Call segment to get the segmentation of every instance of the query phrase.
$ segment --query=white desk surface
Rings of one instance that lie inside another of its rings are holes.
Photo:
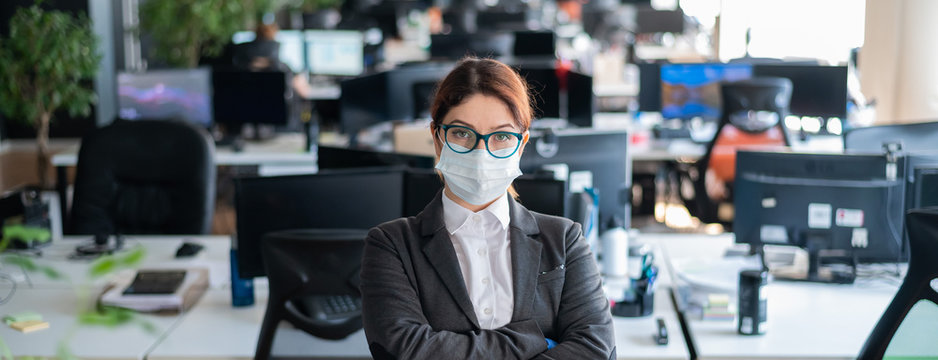
[[[273,139],[259,142],[247,141],[241,152],[235,152],[229,147],[217,147],[215,154],[215,164],[220,165],[305,165],[316,164],[317,157],[315,152],[305,152],[306,141],[305,135],[297,133],[289,134],[279,134]],[[51,161],[54,166],[75,166],[77,162],[77,157],[80,144],[74,144],[55,154]]]
[[[128,235],[125,239],[125,249],[141,245],[147,250],[140,267],[149,268],[205,267],[209,269],[210,287],[215,288],[227,287],[230,282],[229,256],[230,236],[150,236]],[[90,236],[66,236],[63,240],[57,241],[42,249],[43,256],[32,258],[36,264],[50,266],[64,275],[69,279],[51,279],[40,273],[24,273],[20,271],[8,271],[22,287],[38,289],[71,289],[76,284],[81,284],[90,281],[87,276],[91,260],[68,260],[77,245],[92,241]],[[174,258],[176,250],[184,240],[204,245],[204,249],[193,258]],[[99,279],[94,285],[103,285],[108,279]]]
[[[139,315],[141,318],[153,325],[155,332],[149,333],[136,323],[125,324],[115,328],[87,325],[77,326],[77,293],[75,289],[25,289],[19,288],[8,303],[0,306],[0,314],[4,315],[27,311],[39,312],[51,326],[47,329],[24,334],[4,325],[0,326],[0,336],[10,348],[13,355],[17,357],[32,356],[47,357],[51,358],[56,356],[56,350],[61,341],[65,340],[71,331],[74,335],[69,342],[71,353],[81,358],[114,359],[141,359],[172,327],[179,317],[171,316]],[[92,293],[97,294],[98,289]]]
[[[840,285],[798,282],[772,281],[765,288],[767,299],[767,329],[764,335],[744,336],[736,334],[736,322],[719,322],[688,319],[689,332],[700,359],[854,359],[873,328],[897,290],[899,280],[858,279],[853,285]],[[679,260],[693,257],[718,259],[733,242],[732,234],[718,236],[656,235],[644,235],[648,238],[653,238],[661,245],[670,266]],[[680,281],[672,276],[674,282]]]

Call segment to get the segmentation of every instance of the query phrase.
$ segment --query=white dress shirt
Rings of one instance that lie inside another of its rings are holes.
[[[482,329],[496,329],[509,323],[513,312],[513,289],[508,227],[510,220],[508,198],[504,195],[486,208],[475,213],[461,206],[442,194],[443,211],[444,221],[455,250],[463,278],[477,318]]]

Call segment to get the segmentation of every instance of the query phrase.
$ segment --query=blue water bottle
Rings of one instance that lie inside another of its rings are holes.
[[[232,248],[230,251],[230,263],[231,283],[232,305],[236,307],[247,306],[253,305],[255,301],[254,296],[254,288],[253,279],[243,279],[239,276],[238,267],[237,249]]]

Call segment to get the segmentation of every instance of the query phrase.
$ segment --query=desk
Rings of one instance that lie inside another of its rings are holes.
[[[139,326],[127,325],[118,328],[82,327],[71,343],[73,352],[79,356],[91,358],[204,359],[248,359],[253,357],[261,322],[266,307],[267,287],[264,280],[256,280],[256,304],[250,307],[236,308],[231,306],[228,254],[230,239],[226,236],[128,236],[126,246],[143,246],[148,250],[142,266],[161,267],[206,266],[210,272],[210,288],[194,307],[180,316],[142,315],[156,327],[155,333],[145,333]],[[73,284],[84,282],[89,262],[68,260],[67,256],[81,241],[88,241],[88,237],[70,236],[45,248],[42,258],[35,259],[35,263],[51,266],[72,276],[73,282],[54,280],[35,274],[19,279],[21,285],[11,302],[0,307],[2,314],[28,310],[39,311],[51,324],[51,329],[29,334],[21,334],[6,327],[0,327],[0,334],[18,356],[54,356],[55,346],[75,322],[76,311],[75,306],[76,293]],[[653,316],[638,318],[614,318],[618,359],[690,359],[675,309],[668,293],[667,269],[662,267]],[[345,339],[337,341],[319,339],[282,324],[274,341],[273,354],[279,356],[369,359],[370,355],[362,330]],[[194,259],[174,259],[173,254],[184,238],[205,245],[205,249]],[[670,343],[665,346],[655,345],[652,336],[656,329],[656,317],[663,318],[669,331]],[[104,279],[90,284],[91,288],[100,291],[104,285]]]
[[[765,287],[767,299],[767,330],[764,335],[744,336],[736,334],[736,322],[718,322],[687,319],[688,333],[700,359],[854,359],[874,326],[898,289],[898,281],[892,282],[860,279],[853,285],[841,285],[795,282],[774,281]],[[660,235],[653,236],[664,252],[669,266],[674,274],[673,266],[679,259],[696,258],[718,259],[733,242],[733,235],[714,236]],[[679,282],[678,278],[672,275],[672,281]]]

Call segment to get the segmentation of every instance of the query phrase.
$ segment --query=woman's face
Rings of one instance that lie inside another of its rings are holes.
[[[483,135],[498,131],[505,131],[525,134],[515,156],[520,156],[528,139],[528,133],[517,126],[509,109],[502,101],[495,97],[479,94],[473,94],[461,104],[451,109],[442,121],[442,125],[459,125],[468,127]],[[437,128],[430,128],[434,139],[435,151],[438,160],[444,145],[442,135]],[[485,149],[485,144],[480,140],[476,145],[476,149]]]

